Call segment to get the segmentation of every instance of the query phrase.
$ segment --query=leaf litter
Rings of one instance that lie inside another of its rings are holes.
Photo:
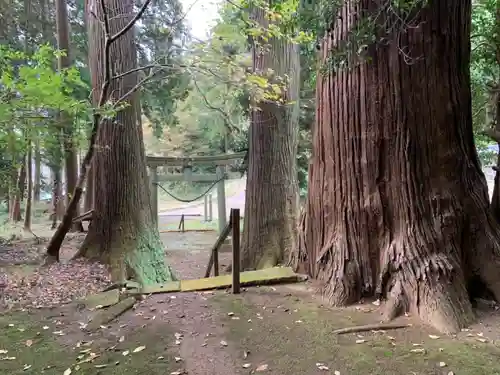
[[[3,302],[7,308],[49,308],[62,305],[98,292],[105,288],[110,282],[108,270],[104,265],[81,259],[77,259],[65,264],[57,263],[47,266],[41,266],[35,269],[30,275],[5,274],[1,282],[2,286]],[[73,277],[77,274],[78,278]]]

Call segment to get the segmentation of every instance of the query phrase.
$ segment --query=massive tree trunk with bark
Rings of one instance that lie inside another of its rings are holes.
[[[477,285],[486,286],[500,301],[500,230],[489,210],[487,186],[474,146],[472,127],[470,81],[469,76],[471,1],[442,0],[431,2],[417,13],[413,26],[384,35],[384,42],[368,45],[364,61],[350,55],[350,69],[337,69],[317,78],[317,116],[313,139],[313,154],[309,179],[309,193],[298,255],[294,259],[296,266],[322,282],[324,295],[335,305],[351,304],[367,296],[381,297],[386,318],[390,319],[407,310],[443,332],[454,332],[469,324],[474,317],[469,298],[480,291]],[[345,2],[322,42],[322,64],[330,64],[336,47],[342,45],[360,17],[366,17],[380,11],[370,0]],[[378,12],[379,31],[385,25],[397,25],[388,12]]]
[[[77,183],[78,167],[77,151],[74,140],[74,135],[72,118],[66,113],[61,113],[59,118],[61,122],[63,137],[64,158],[66,177],[66,205],[68,206]],[[69,24],[66,0],[56,0],[56,13],[57,41],[59,49],[65,51],[65,54],[60,54],[58,58],[58,65],[59,71],[71,67],[69,39]],[[73,224],[70,231],[84,231],[80,222]],[[78,216],[79,209],[77,208],[74,216]]]
[[[296,163],[298,124],[299,115],[298,108],[300,63],[298,46],[283,38],[271,38],[267,43],[260,40],[253,43],[253,57],[254,73],[267,76],[269,83],[277,84],[282,90],[279,101],[262,100],[251,113],[251,124],[249,132],[249,146],[245,209],[245,217],[242,241],[242,269],[260,269],[274,266],[283,262],[287,253],[293,250],[296,244],[296,227],[298,195],[298,185]],[[264,11],[260,7],[252,10],[253,17],[264,29],[268,27],[268,20]],[[289,80],[279,81],[287,76]],[[272,71],[273,75],[268,74]]]
[[[137,121],[137,95],[128,95],[125,100],[127,107],[119,111],[112,120],[103,122],[99,128],[93,167],[95,175],[95,210],[92,224],[79,254],[91,258],[98,258],[111,264],[112,280],[122,282],[127,278],[134,278],[144,284],[165,282],[173,279],[172,271],[165,263],[164,248],[152,215],[142,131]],[[93,0],[88,3],[87,15],[88,19],[92,84],[95,92],[99,93],[105,74],[103,70],[105,58],[103,21],[103,13],[99,0]],[[109,52],[114,75],[120,75],[137,67],[136,46],[135,48],[133,27],[112,45]],[[128,24],[134,14],[134,0],[106,0],[105,4],[109,20],[111,34],[115,34]],[[109,89],[112,102],[128,94],[138,82],[137,73],[132,73],[111,81]]]

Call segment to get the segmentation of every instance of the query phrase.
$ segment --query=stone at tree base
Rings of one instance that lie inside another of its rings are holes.
[[[92,332],[98,329],[103,325],[108,323],[125,312],[133,307],[136,302],[136,297],[129,297],[125,299],[107,309],[98,311],[86,328],[86,331]]]

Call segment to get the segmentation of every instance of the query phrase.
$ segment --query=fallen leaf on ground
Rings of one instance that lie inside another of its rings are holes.
[[[416,353],[425,353],[425,349],[423,348],[418,348],[410,350],[411,352]]]
[[[329,366],[328,368],[325,364],[321,363],[316,363],[316,367],[320,370],[327,371],[329,370]]]
[[[243,364],[242,367],[245,368],[250,368],[251,364],[247,363],[245,364]]]
[[[258,372],[260,372],[267,371],[269,367],[267,364],[263,364],[259,366],[258,366],[255,371]]]
[[[31,365],[25,364],[23,368],[23,371],[25,371],[31,368],[33,366]]]
[[[220,345],[224,347],[228,346],[228,343],[226,341],[222,340],[221,342],[220,340]]]
[[[2,292],[4,300],[14,307],[48,308],[61,305],[100,291],[109,284],[109,273],[104,265],[87,261],[82,258],[65,263],[55,263],[46,267],[38,268],[28,275],[8,274],[5,281],[6,286]],[[0,253],[0,260],[5,261],[8,256],[7,264],[13,260],[17,262],[21,259],[26,259],[26,252],[30,250],[24,245],[22,249],[10,248]],[[68,251],[68,244],[64,244],[61,252]],[[40,253],[35,255],[38,259]],[[78,278],[73,277],[78,274]],[[49,328],[45,326],[44,330]]]
[[[439,364],[439,367],[446,367],[446,363],[444,362],[439,362],[438,366]]]
[[[175,362],[179,362],[183,360],[182,359],[181,357],[174,357],[175,361]]]
[[[129,350],[126,350],[122,352],[123,357],[124,356],[126,356],[131,352]]]
[[[140,346],[136,348],[133,350],[133,353],[137,353],[142,351],[147,347],[143,346]]]

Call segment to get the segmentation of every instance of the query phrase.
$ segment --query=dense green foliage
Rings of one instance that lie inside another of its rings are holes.
[[[137,27],[138,64],[147,67],[141,72],[141,78],[146,80],[140,94],[145,124],[145,140],[148,153],[173,154],[217,154],[223,152],[234,152],[246,149],[251,103],[257,104],[261,100],[280,100],[281,85],[269,84],[266,72],[252,72],[250,39],[277,37],[287,38],[301,45],[301,79],[299,147],[298,163],[301,192],[306,192],[308,163],[311,146],[311,130],[314,123],[316,75],[318,70],[316,45],[327,29],[332,15],[342,5],[341,1],[280,0],[270,4],[263,0],[236,0],[223,3],[208,40],[192,39],[184,21],[185,15],[179,0],[153,1]],[[4,46],[0,51],[1,88],[0,119],[0,142],[3,147],[0,157],[0,170],[4,191],[13,180],[13,168],[18,168],[29,142],[39,140],[44,163],[50,166],[61,161],[60,134],[57,115],[62,111],[71,114],[79,149],[86,146],[89,130],[90,96],[90,78],[87,63],[88,52],[83,0],[70,1],[68,5],[71,33],[70,56],[74,66],[61,74],[55,73],[55,10],[53,2],[42,0],[9,2],[1,0],[0,9],[4,22],[0,25],[0,40]],[[494,125],[493,104],[500,85],[498,0],[474,0],[471,71],[476,144],[483,163],[491,163],[493,154],[485,148],[493,142],[480,133],[486,128]],[[352,44],[358,52],[363,45],[373,39],[373,26],[367,21],[353,28]],[[392,12],[409,15],[414,8],[422,5],[422,1],[387,2]],[[253,21],[249,11],[253,7],[262,7],[272,23],[264,29]],[[338,51],[334,61],[341,61],[343,51]],[[286,86],[286,77],[282,77],[282,84]]]

